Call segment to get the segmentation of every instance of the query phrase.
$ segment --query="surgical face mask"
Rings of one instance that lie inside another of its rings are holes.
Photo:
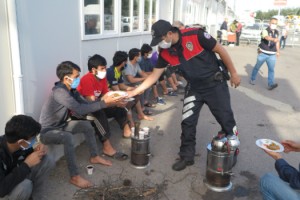
[[[23,149],[21,150],[25,150],[24,151],[29,149],[33,147],[33,146],[36,142],[36,137],[32,140],[30,141],[32,142],[26,141],[28,140],[23,140],[24,142],[28,144],[28,145],[29,146],[25,147],[21,145],[19,146]]]
[[[271,24],[270,27],[272,30],[276,29],[277,27],[277,25],[275,24]]]
[[[97,75],[96,76],[100,79],[104,79],[106,76],[106,71],[97,71]]]
[[[78,86],[80,82],[80,78],[78,77],[74,79],[69,77],[68,77],[71,81],[72,79],[72,84],[70,85],[72,89],[76,89]]]
[[[172,44],[170,40],[170,42],[165,42],[167,41],[163,40],[158,44],[160,48],[166,49],[170,48]]]
[[[141,62],[142,58],[141,56],[139,57],[138,58],[137,62]]]
[[[147,58],[150,59],[152,57],[152,53],[148,54]]]

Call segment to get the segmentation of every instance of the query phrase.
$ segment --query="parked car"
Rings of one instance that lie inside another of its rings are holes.
[[[261,39],[261,34],[262,30],[266,29],[268,26],[269,25],[264,23],[258,24],[260,23],[255,23],[255,24],[248,26],[243,27],[242,32],[240,38],[241,40],[256,41],[260,41]]]

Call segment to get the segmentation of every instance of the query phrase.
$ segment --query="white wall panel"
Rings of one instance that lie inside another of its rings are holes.
[[[11,60],[9,37],[7,10],[7,6],[6,1],[0,1],[0,28],[1,32],[0,37],[0,72],[1,96],[0,111],[1,115],[0,120],[0,135],[3,135],[6,122],[8,121],[15,112],[14,95]]]

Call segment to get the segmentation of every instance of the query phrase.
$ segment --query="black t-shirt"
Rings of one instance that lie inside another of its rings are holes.
[[[198,40],[200,44],[204,49],[208,51],[212,51],[212,50],[215,46],[217,42],[213,37],[202,29],[199,29],[198,34]],[[166,61],[159,55],[159,57],[156,65],[155,68],[165,68],[169,63]],[[181,43],[181,39],[175,44],[171,46],[173,47],[170,48],[176,47],[174,48],[179,48],[179,47]],[[180,38],[181,38],[181,34],[179,31]]]

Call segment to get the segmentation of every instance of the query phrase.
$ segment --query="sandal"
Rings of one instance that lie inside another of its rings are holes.
[[[143,112],[145,115],[151,115],[154,114],[150,111],[145,109]]]
[[[124,161],[128,159],[128,155],[119,151],[116,151],[116,153],[112,155],[109,155],[104,153],[105,156],[112,158],[119,161]]]
[[[148,102],[149,103],[144,104],[145,107],[153,108],[157,106],[154,104],[152,104]]]

